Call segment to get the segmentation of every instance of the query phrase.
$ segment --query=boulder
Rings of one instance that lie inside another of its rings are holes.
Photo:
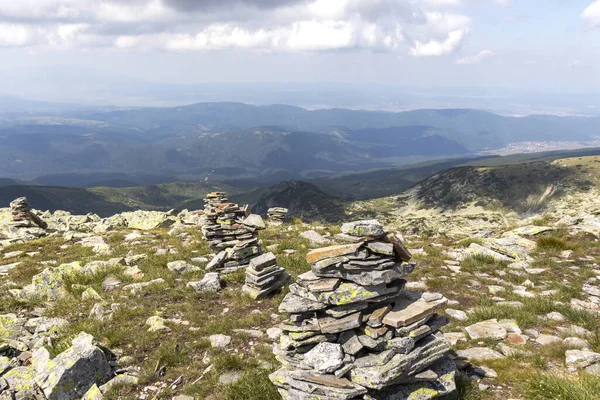
[[[100,385],[109,381],[112,377],[112,371],[107,356],[100,348],[95,345],[93,337],[83,331],[73,340],[70,348],[47,362],[45,366],[38,366],[36,370],[35,381],[42,389],[48,400],[73,400],[78,399],[85,395],[93,385]]]

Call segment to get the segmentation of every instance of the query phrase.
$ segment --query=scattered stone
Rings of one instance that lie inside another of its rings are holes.
[[[13,263],[4,265],[0,265],[0,276],[7,276],[12,270],[16,268],[21,264],[23,264],[20,262],[17,262]]]
[[[566,319],[561,313],[557,312],[550,312],[544,316],[545,319],[560,322],[565,321]]]
[[[527,342],[527,338],[521,334],[519,333],[514,333],[510,332],[512,333],[508,333],[506,338],[505,341],[511,344],[516,345],[525,345]]]
[[[497,378],[497,372],[491,368],[485,366],[482,366],[474,368],[474,372],[480,376],[486,378]]]
[[[138,280],[142,279],[145,275],[137,266],[129,266],[124,269],[123,274],[132,278],[133,279]]]
[[[507,332],[505,328],[495,319],[490,319],[492,320],[483,321],[469,326],[465,328],[466,333],[467,332],[471,339],[475,340],[484,339],[502,340],[507,337]]]
[[[166,320],[163,318],[159,316],[152,316],[146,320],[146,325],[150,326],[149,327],[148,330],[150,332],[155,332],[165,330],[169,330],[169,329],[165,324]]]
[[[553,335],[541,334],[534,340],[539,344],[542,345],[548,345],[562,342],[562,338]]]
[[[193,282],[188,282],[187,286],[191,287],[199,293],[212,292],[219,292],[222,288],[221,284],[220,275],[218,272],[212,272],[210,273],[206,273],[201,281]]]
[[[567,350],[565,354],[565,362],[568,370],[571,372],[587,368],[592,365],[600,363],[600,354],[587,350]]]
[[[250,338],[256,339],[260,338],[264,336],[264,334],[262,331],[255,329],[233,329],[233,333],[241,334],[249,337]]]
[[[314,230],[309,230],[300,234],[300,236],[306,239],[307,239],[313,244],[319,245],[320,244],[327,244],[331,242],[332,241],[324,237]]]
[[[103,301],[102,297],[92,288],[87,288],[82,294],[82,299],[90,299],[94,300]]]
[[[101,285],[104,291],[111,291],[116,289],[120,286],[122,282],[120,280],[113,276],[108,276],[103,280]]]
[[[464,321],[468,320],[468,316],[467,315],[464,311],[460,310],[450,309],[446,309],[445,311],[447,315],[456,320],[460,321]]]
[[[123,287],[123,290],[130,291],[131,294],[138,294],[145,288],[152,285],[163,284],[165,283],[164,279],[160,278],[155,279],[150,281],[135,283],[127,285]]]
[[[446,332],[444,336],[449,341],[452,346],[454,346],[459,343],[467,342],[467,340],[466,335],[462,332]]]
[[[182,273],[197,272],[201,270],[200,268],[194,265],[188,263],[182,260],[177,260],[179,261],[174,261],[170,262],[167,264],[167,268],[171,271],[178,273]]]
[[[226,335],[220,334],[214,334],[209,337],[210,343],[211,343],[211,347],[216,348],[223,348],[227,347],[230,343],[231,341],[231,337]]]
[[[590,345],[586,340],[580,338],[572,337],[568,337],[563,340],[563,344],[567,347],[568,347],[576,349],[589,349]]]
[[[456,352],[459,357],[465,358],[469,360],[489,360],[500,359],[505,358],[505,356],[496,351],[486,347],[475,347],[462,350],[457,350]]]

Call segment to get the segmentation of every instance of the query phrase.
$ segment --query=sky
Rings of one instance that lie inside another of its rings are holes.
[[[553,92],[596,92],[600,90],[600,0],[17,0],[0,0],[0,89],[15,71],[38,71],[59,66],[67,76],[71,68],[95,69],[152,81],[176,83],[225,82],[337,82],[374,83],[423,87],[504,87]]]

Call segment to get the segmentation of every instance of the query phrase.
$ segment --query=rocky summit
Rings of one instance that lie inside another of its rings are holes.
[[[19,200],[0,212],[0,399],[70,399],[263,400],[294,399],[402,400],[425,399],[519,399],[564,400],[595,399],[600,378],[600,253],[598,212],[594,200],[585,203],[590,209],[533,216],[499,227],[492,221],[471,235],[444,230],[413,233],[396,214],[378,211],[379,206],[350,215],[340,224],[295,220],[275,224],[228,200],[224,192],[209,194],[203,210],[131,211],[103,218],[93,214],[75,215],[59,210],[52,212],[36,210],[34,201]],[[461,210],[457,226],[467,220],[470,210]],[[36,224],[33,214],[48,225]]]
[[[288,315],[288,319],[279,326],[283,333],[274,353],[284,366],[269,377],[284,399],[338,398],[343,399],[434,399],[455,392],[454,376],[457,368],[448,356],[450,344],[439,330],[449,322],[448,318],[436,314],[448,302],[441,294],[421,293],[404,289],[406,276],[414,270],[415,264],[407,262],[407,254],[395,250],[404,247],[399,240],[388,236],[377,220],[351,222],[342,226],[342,235],[350,244],[317,249],[307,253],[307,261],[312,263],[310,271],[300,275],[280,305],[279,310]]]

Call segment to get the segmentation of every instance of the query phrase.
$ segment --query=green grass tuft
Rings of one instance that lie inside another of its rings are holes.
[[[566,377],[553,374],[541,373],[534,374],[527,380],[525,390],[526,397],[531,400],[598,400],[600,393],[600,378],[585,374],[581,374],[578,379],[570,379]]]

